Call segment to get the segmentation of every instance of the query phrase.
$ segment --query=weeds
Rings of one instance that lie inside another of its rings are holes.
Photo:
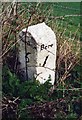
[[[24,119],[24,117],[31,119],[30,117],[35,118],[39,117],[44,118],[48,117],[51,118],[55,118],[55,119],[61,116],[65,116],[66,120],[68,117],[69,119],[74,118],[81,117],[82,113],[78,112],[76,111],[80,111],[80,106],[78,104],[82,102],[82,98],[81,87],[82,89],[81,77],[80,73],[78,69],[80,65],[80,59],[81,61],[80,54],[81,54],[80,47],[81,42],[80,39],[80,30],[79,21],[78,23],[73,21],[73,18],[77,17],[79,18],[81,13],[73,14],[59,15],[56,8],[53,6],[57,4],[56,3],[52,4],[44,3],[15,3],[8,5],[5,9],[5,3],[3,3],[3,10],[1,15],[0,15],[2,19],[2,54],[0,57],[0,59],[3,58],[3,74],[2,72],[3,78],[3,119],[13,119],[13,117],[18,120],[23,119]],[[30,82],[30,81],[23,82],[19,80],[17,75],[18,69],[16,66],[18,50],[18,34],[22,29],[27,27],[31,25],[39,23],[43,21],[53,29],[56,34],[57,40],[57,51],[56,72],[56,78],[55,82],[54,87],[50,84],[48,80],[45,84],[41,85],[38,81],[34,80],[34,82]],[[10,64],[13,59],[13,64]],[[70,18],[72,20],[69,20],[69,16]],[[75,109],[74,107],[75,104]]]

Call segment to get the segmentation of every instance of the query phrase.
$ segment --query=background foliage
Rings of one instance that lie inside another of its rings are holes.
[[[3,119],[6,120],[13,119],[13,118],[17,120],[28,119],[47,118],[60,120],[61,119],[81,119],[82,113],[81,114],[82,94],[82,84],[81,80],[82,76],[81,71],[82,69],[81,60],[82,62],[81,53],[80,28],[80,3],[20,3],[16,4],[8,3],[3,3],[2,6],[2,14],[0,15],[2,19],[2,56],[0,56],[0,58],[3,58],[3,71],[2,75],[3,85],[2,83],[3,91],[3,98],[2,102],[3,104],[2,108],[3,112]],[[39,22],[44,22],[51,27],[56,34],[57,38],[57,47],[56,76],[56,80],[53,87],[50,83],[49,84],[50,79],[49,77],[48,81],[41,85],[38,81],[34,80],[30,81],[24,81],[19,79],[19,74],[17,66],[18,45],[17,43],[19,39],[18,38],[18,34],[22,29],[34,24],[41,23]]]

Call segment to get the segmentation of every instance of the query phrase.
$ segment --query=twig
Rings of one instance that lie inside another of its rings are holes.
[[[15,43],[1,55],[0,58],[4,57],[4,55],[8,52],[9,52],[10,49],[14,46],[16,45],[14,44],[17,44],[18,41],[21,41],[19,40],[17,41],[16,42],[16,43]]]

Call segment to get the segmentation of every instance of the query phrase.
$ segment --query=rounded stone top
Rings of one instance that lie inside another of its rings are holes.
[[[39,23],[35,25],[29,26],[28,29],[27,28],[26,28],[24,29],[21,31],[26,32],[26,30],[27,29],[27,31],[28,33],[29,32],[36,41],[38,43],[42,43],[47,44],[47,42],[52,42],[50,41],[55,42],[56,41],[56,37],[55,34],[52,29],[43,22],[41,23]]]

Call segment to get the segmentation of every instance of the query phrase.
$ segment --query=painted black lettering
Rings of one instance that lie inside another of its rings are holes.
[[[45,46],[45,49],[47,49],[47,46]]]
[[[28,55],[32,53],[29,52],[27,53],[26,53],[25,57],[27,60],[27,64],[29,62],[29,58]]]
[[[42,66],[43,67],[44,67],[46,63],[49,56],[50,55],[46,56],[46,57]]]
[[[48,48],[53,46],[53,44],[49,45],[48,44]]]
[[[45,49],[44,48],[44,44],[41,45],[41,50]]]

